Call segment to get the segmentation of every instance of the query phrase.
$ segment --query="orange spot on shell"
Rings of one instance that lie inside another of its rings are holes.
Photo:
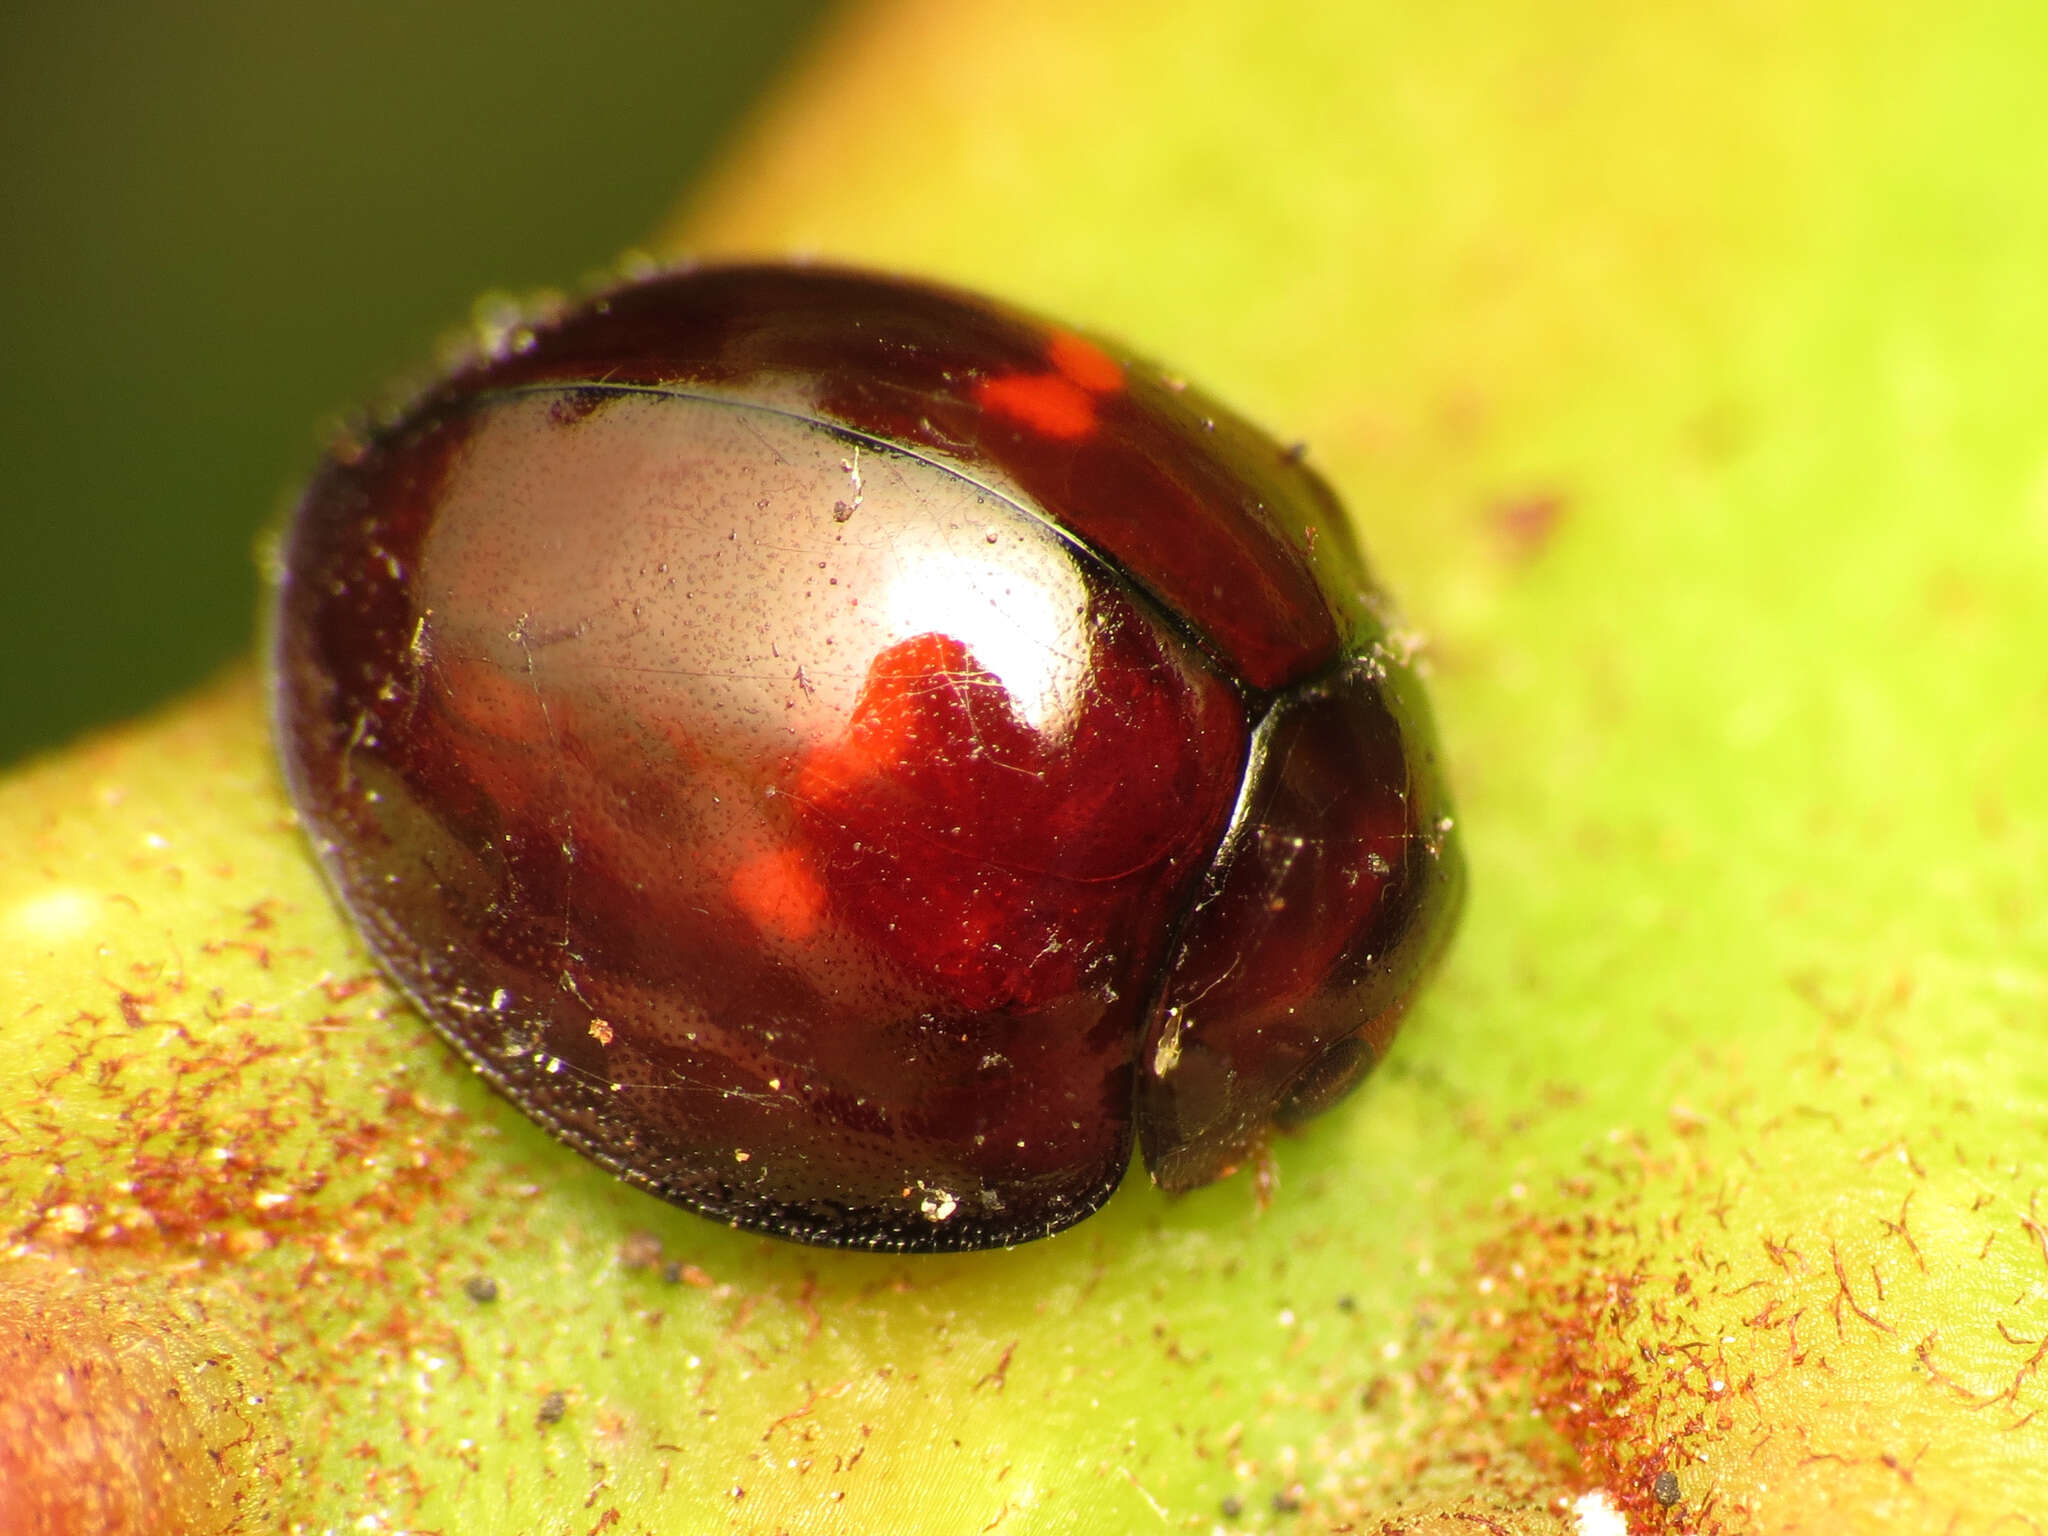
[[[1062,331],[1054,333],[1048,348],[1048,360],[1057,372],[1083,389],[1096,394],[1114,393],[1124,387],[1124,371],[1122,365],[1091,341],[1074,333]]]
[[[1084,438],[1094,431],[1096,423],[1095,405],[1090,393],[1061,374],[1014,375],[986,380],[976,388],[976,399],[984,410],[1010,419],[1045,436],[1068,440]]]
[[[815,931],[825,907],[825,891],[798,853],[789,849],[773,849],[748,858],[736,868],[729,883],[734,904],[765,932],[787,939],[802,940]]]
[[[868,780],[919,759],[919,730],[925,725],[929,694],[939,690],[986,678],[957,639],[936,633],[923,633],[890,646],[871,662],[849,729],[842,738],[820,746],[806,756],[796,786],[799,797],[811,802],[854,793]]]

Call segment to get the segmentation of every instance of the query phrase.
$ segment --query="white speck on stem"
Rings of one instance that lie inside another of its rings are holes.
[[[1626,1517],[1613,1505],[1605,1491],[1595,1490],[1578,1497],[1572,1506],[1576,1521],[1576,1536],[1630,1536]]]

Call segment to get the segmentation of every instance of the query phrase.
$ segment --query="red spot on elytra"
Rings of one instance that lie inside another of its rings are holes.
[[[1095,344],[1073,332],[1055,332],[1047,345],[1047,359],[1054,371],[1040,374],[1015,374],[983,381],[976,389],[976,402],[984,409],[1006,417],[1044,435],[1069,441],[1086,437],[1097,428],[1094,396],[1118,392],[1124,385],[1123,366]]]
[[[1081,388],[1096,394],[1112,393],[1123,388],[1124,373],[1121,365],[1094,343],[1072,332],[1056,332],[1048,345],[1048,359],[1056,371]]]
[[[728,885],[736,906],[761,929],[784,938],[801,940],[815,931],[825,905],[825,893],[799,852],[792,849],[774,849],[746,859],[735,870]]]
[[[941,700],[971,688],[990,693],[1001,710],[1007,714],[1007,696],[994,678],[980,669],[957,639],[929,632],[893,644],[872,660],[846,735],[810,753],[798,778],[797,793],[808,802],[854,791],[870,779],[919,758],[919,738],[935,706],[943,707]]]
[[[1010,419],[1042,435],[1074,441],[1091,435],[1097,424],[1092,395],[1060,374],[1055,374],[1015,375],[982,381],[976,388],[976,400],[982,409]]]

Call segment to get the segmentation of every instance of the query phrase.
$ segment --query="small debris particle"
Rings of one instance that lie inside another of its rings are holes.
[[[1224,1519],[1234,1519],[1240,1516],[1243,1510],[1242,1501],[1234,1495],[1224,1497],[1220,1505],[1220,1512]]]
[[[628,1234],[622,1241],[619,1248],[619,1263],[628,1270],[650,1269],[662,1263],[663,1246],[660,1238],[654,1233],[644,1230],[637,1230]]]
[[[486,1275],[473,1275],[463,1282],[464,1293],[473,1303],[486,1304],[497,1301],[499,1294],[499,1287],[494,1278]]]
[[[536,1415],[536,1424],[543,1427],[559,1422],[565,1416],[567,1407],[565,1395],[560,1391],[551,1391],[543,1399],[538,1408]]]
[[[1668,1508],[1681,1502],[1683,1497],[1678,1477],[1675,1471],[1667,1469],[1658,1473],[1653,1483],[1653,1496],[1661,1506]]]
[[[1347,1314],[1354,1313],[1357,1308],[1357,1302],[1355,1297],[1349,1294],[1344,1294],[1337,1297],[1335,1304],[1339,1311]]]
[[[1277,1491],[1271,1498],[1271,1506],[1274,1514],[1289,1515],[1299,1513],[1302,1505],[1301,1490],[1297,1487]]]
[[[1629,1536],[1626,1518],[1600,1489],[1582,1495],[1570,1506],[1576,1518],[1576,1536]]]

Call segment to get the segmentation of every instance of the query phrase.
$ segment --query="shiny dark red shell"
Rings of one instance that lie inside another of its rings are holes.
[[[1227,1173],[1269,1133],[1334,1103],[1373,1063],[1455,916],[1462,878],[1423,698],[1325,484],[1291,454],[1222,408],[1103,344],[963,292],[846,270],[760,264],[681,271],[622,288],[447,378],[390,427],[329,458],[305,496],[285,542],[275,641],[277,727],[290,788],[328,874],[379,960],[472,1064],[533,1117],[625,1178],[719,1220],[803,1242],[931,1251],[1015,1244],[1071,1225],[1110,1196],[1138,1143],[1158,1184],[1183,1191]]]

